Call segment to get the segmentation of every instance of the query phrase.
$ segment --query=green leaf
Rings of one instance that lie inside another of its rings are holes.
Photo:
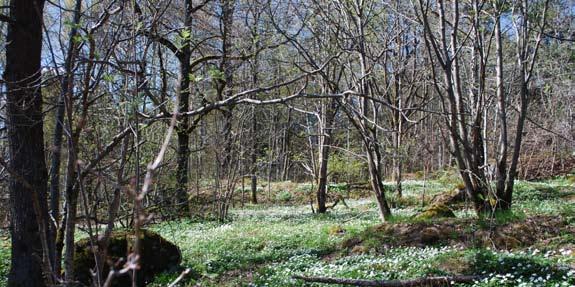
[[[208,72],[209,77],[215,80],[223,80],[224,78],[224,73],[217,68],[213,67],[209,69]]]
[[[190,40],[191,38],[191,31],[188,29],[184,29],[180,31],[179,35],[182,39],[183,40]]]

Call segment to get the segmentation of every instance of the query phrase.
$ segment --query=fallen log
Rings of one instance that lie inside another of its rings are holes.
[[[310,277],[299,275],[293,275],[292,278],[310,282],[330,284],[334,284],[358,286],[392,287],[396,287],[437,286],[450,286],[456,283],[471,283],[484,277],[480,275],[469,275],[449,276],[427,277],[409,280],[374,280],[354,279],[319,277]]]

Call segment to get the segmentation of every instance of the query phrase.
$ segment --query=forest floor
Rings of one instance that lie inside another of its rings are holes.
[[[194,270],[184,282],[183,286],[329,286],[325,284],[312,285],[291,277],[297,275],[363,279],[412,279],[435,275],[483,275],[482,279],[466,286],[575,286],[575,185],[572,179],[563,177],[539,182],[518,181],[513,211],[490,219],[477,219],[468,204],[462,203],[451,206],[457,218],[444,218],[425,220],[413,218],[434,196],[454,189],[456,184],[437,181],[405,181],[403,199],[394,199],[393,220],[381,225],[374,202],[361,191],[348,193],[347,206],[339,204],[326,214],[312,214],[310,204],[286,193],[297,194],[301,186],[289,183],[277,184],[268,195],[276,204],[263,200],[263,204],[239,207],[232,210],[232,219],[227,223],[182,220],[160,223],[148,227],[180,246],[183,257],[183,266]],[[4,286],[9,264],[9,239],[3,232],[0,247],[0,286]],[[152,286],[164,286],[176,278],[179,273],[166,273],[157,277]]]
[[[394,201],[393,220],[385,224],[380,224],[375,205],[370,198],[346,199],[347,207],[340,203],[326,215],[312,214],[310,205],[291,197],[286,201],[286,188],[273,188],[270,194],[277,200],[284,198],[285,206],[249,206],[232,210],[233,220],[226,224],[180,221],[154,225],[154,229],[181,247],[185,265],[194,271],[186,286],[328,286],[324,284],[314,285],[293,279],[292,275],[298,275],[364,279],[411,279],[434,275],[485,275],[482,280],[466,286],[575,286],[575,185],[571,179],[559,178],[540,182],[518,182],[515,203],[512,212],[489,219],[478,220],[469,206],[463,203],[452,207],[456,217],[427,220],[413,219],[421,211],[422,198],[426,204],[436,195],[454,188],[453,184],[436,181],[405,181],[403,199]],[[173,279],[178,274],[166,274],[155,281],[157,287]]]

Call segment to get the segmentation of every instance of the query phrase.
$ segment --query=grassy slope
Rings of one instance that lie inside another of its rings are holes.
[[[181,247],[184,259],[183,265],[194,269],[193,279],[189,278],[185,284],[189,286],[236,286],[252,284],[251,286],[303,286],[302,282],[291,280],[290,275],[297,274],[351,278],[407,279],[433,274],[444,274],[467,273],[488,275],[485,281],[479,282],[474,286],[569,286],[575,284],[575,273],[565,266],[575,266],[575,236],[562,237],[561,242],[537,249],[508,252],[499,252],[483,249],[464,249],[456,246],[419,248],[415,247],[391,248],[382,253],[369,252],[351,253],[341,248],[342,242],[361,233],[369,227],[379,223],[374,204],[368,199],[348,200],[349,209],[339,205],[327,215],[312,215],[308,205],[273,207],[250,206],[232,211],[234,219],[229,224],[197,223],[188,221],[168,222],[151,227]],[[575,216],[572,199],[573,184],[562,179],[538,183],[519,182],[513,219],[537,214],[558,215],[566,217]],[[395,221],[410,222],[410,216],[416,213],[422,197],[423,182],[412,181],[405,184],[404,194],[406,198],[397,204],[398,208],[394,209]],[[0,246],[0,278],[5,278],[9,262],[9,246],[4,237]],[[449,183],[435,181],[425,183],[427,200],[435,193],[444,190]],[[161,286],[175,278],[178,274],[164,274],[156,280],[154,286]],[[460,217],[473,217],[472,212],[460,210],[455,213]],[[0,279],[0,286],[6,283]]]

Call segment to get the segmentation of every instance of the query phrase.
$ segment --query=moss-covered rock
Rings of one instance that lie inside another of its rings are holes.
[[[434,204],[452,205],[458,203],[464,202],[467,198],[467,194],[464,186],[458,186],[458,187],[452,190],[440,193],[434,196],[431,201],[433,205]]]
[[[443,204],[434,204],[429,207],[419,214],[414,217],[417,219],[426,220],[430,219],[441,218],[452,218],[456,216],[453,212],[447,205]]]
[[[181,253],[178,247],[165,239],[158,234],[148,230],[141,230],[140,241],[139,265],[140,269],[136,272],[137,276],[137,286],[145,286],[159,273],[177,268],[181,261]],[[120,269],[126,261],[127,256],[132,252],[135,240],[135,236],[132,232],[122,231],[114,231],[110,238],[107,256],[103,274],[107,275],[111,266],[115,269]],[[75,245],[75,258],[76,274],[77,280],[89,286],[91,280],[90,271],[95,266],[94,253],[89,240],[85,239],[78,241]],[[118,277],[114,280],[113,286],[131,286],[131,281],[130,276],[126,274]],[[94,249],[101,249],[103,243],[99,242]]]

